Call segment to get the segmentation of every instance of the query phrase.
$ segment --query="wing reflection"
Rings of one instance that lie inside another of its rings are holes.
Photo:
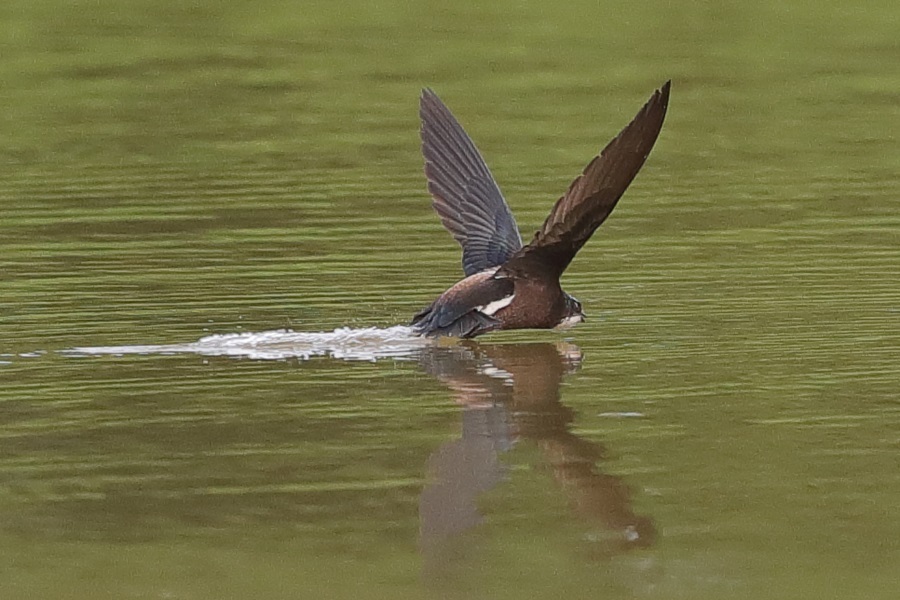
[[[502,480],[505,471],[498,455],[521,441],[535,444],[549,467],[555,480],[577,514],[601,530],[595,550],[604,556],[652,544],[655,538],[655,529],[650,519],[636,515],[632,509],[630,491],[621,478],[603,473],[596,467],[604,452],[602,445],[578,437],[570,429],[575,413],[560,403],[560,385],[564,376],[580,369],[581,353],[577,346],[565,342],[509,345],[485,345],[469,342],[458,345],[429,347],[420,357],[422,368],[448,386],[462,408],[462,436],[442,445],[428,460],[429,483],[420,497],[420,543],[427,566],[438,567],[453,553],[454,539],[480,522],[477,498]]]

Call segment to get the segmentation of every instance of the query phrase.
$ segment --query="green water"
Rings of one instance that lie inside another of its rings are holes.
[[[11,0],[0,11],[0,598],[85,598],[895,598],[900,585],[900,94],[897,2],[631,3],[353,3],[106,1],[78,3]],[[60,354],[71,347],[192,343],[209,334],[386,326],[400,323],[460,276],[459,251],[428,205],[418,148],[417,97],[421,86],[433,86],[476,138],[528,238],[571,179],[658,86],[673,78],[669,117],[651,158],[612,216],[566,272],[563,285],[584,304],[590,320],[565,334],[517,331],[366,362],[329,357],[274,360],[151,353],[93,356]]]

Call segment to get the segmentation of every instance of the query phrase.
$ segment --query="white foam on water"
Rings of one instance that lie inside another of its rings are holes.
[[[267,360],[280,360],[294,358],[305,360],[319,356],[326,356],[346,360],[372,361],[382,358],[397,358],[414,355],[418,350],[432,343],[430,339],[417,335],[412,328],[404,326],[394,326],[387,328],[339,328],[329,332],[297,332],[287,329],[250,333],[217,334],[204,337],[195,342],[182,344],[82,347],[64,350],[60,353],[74,356],[176,354],[187,353],[208,356],[231,356]]]
[[[604,412],[602,413],[598,413],[598,416],[602,417],[615,418],[641,418],[645,417],[645,414],[640,412]]]

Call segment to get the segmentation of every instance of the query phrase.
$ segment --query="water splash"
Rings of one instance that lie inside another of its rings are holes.
[[[380,358],[398,358],[412,356],[431,343],[430,339],[419,336],[411,328],[404,326],[395,326],[387,328],[338,328],[331,332],[297,332],[286,329],[251,333],[218,334],[204,337],[195,342],[182,344],[85,347],[73,348],[60,352],[72,356],[84,356],[142,354],[173,354],[188,353],[209,356],[231,356],[267,360],[280,360],[294,358],[305,360],[319,356],[326,356],[346,360],[374,361]]]

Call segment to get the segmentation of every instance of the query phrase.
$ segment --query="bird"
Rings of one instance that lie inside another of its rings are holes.
[[[410,325],[419,336],[472,338],[496,330],[531,329],[566,329],[586,320],[581,302],[561,288],[560,277],[583,245],[607,218],[644,163],[658,138],[667,112],[671,81],[656,89],[631,122],[592,159],[556,203],[529,243],[524,245],[511,210],[478,149],[453,114],[430,87],[423,90],[420,99],[421,137],[428,191],[441,222],[461,246],[464,278],[450,287],[412,318]]]

